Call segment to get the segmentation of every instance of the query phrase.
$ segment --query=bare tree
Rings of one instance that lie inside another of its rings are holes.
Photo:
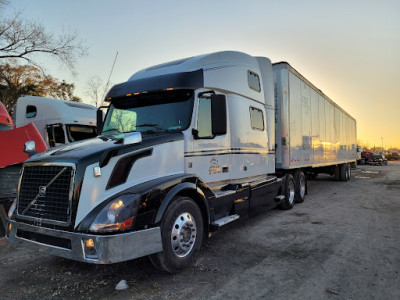
[[[106,93],[109,89],[111,85],[111,84],[108,80],[108,84],[104,84],[103,80],[98,76],[92,76],[87,82],[87,86],[86,93],[91,99],[93,104],[97,107],[99,107],[103,105],[104,97]]]
[[[86,54],[87,50],[82,41],[78,37],[77,32],[69,33],[63,33],[57,36],[47,32],[42,24],[38,22],[29,21],[22,18],[21,13],[17,12],[12,17],[8,18],[1,16],[0,23],[0,64],[4,60],[12,58],[25,61],[40,68],[36,55],[41,54],[49,55],[57,59],[63,64],[67,66],[74,73],[74,67],[78,58]],[[1,8],[8,4],[6,0],[0,0],[0,14]]]

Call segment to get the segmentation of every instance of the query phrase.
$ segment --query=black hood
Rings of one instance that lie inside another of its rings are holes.
[[[183,140],[183,136],[182,132],[174,133],[159,132],[161,133],[142,134],[142,142],[137,144],[123,145],[123,138],[124,134],[105,135],[90,139],[51,149],[35,156],[25,162],[43,162],[48,163],[67,162],[76,164],[79,168],[83,165],[87,166],[96,162],[99,162],[100,167],[105,166],[112,157],[154,146],[155,145],[171,142],[179,140]]]

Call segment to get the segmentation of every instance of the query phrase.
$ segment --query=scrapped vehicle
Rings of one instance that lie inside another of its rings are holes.
[[[97,136],[96,125],[96,116],[97,108],[91,105],[64,100],[32,96],[25,96],[18,99],[14,109],[14,115],[16,127],[20,127],[32,122],[36,126],[43,138],[46,142],[48,147],[53,147],[71,143],[77,141],[92,138]]]
[[[19,177],[21,171],[22,163],[31,156],[36,153],[45,151],[47,148],[46,144],[34,125],[31,123],[19,128],[15,128],[12,120],[3,104],[0,101],[0,187],[0,218],[4,226],[5,220],[5,213],[16,196]],[[32,141],[36,146],[36,150],[33,147]]]
[[[373,159],[372,158],[374,155],[374,153],[370,151],[366,151],[366,150],[361,152],[361,160],[359,164],[363,165],[365,164],[369,164],[369,161]]]
[[[381,155],[374,155],[368,160],[368,164],[371,165],[387,165],[388,161],[385,156]]]
[[[337,180],[348,181],[351,177],[349,164],[357,160],[356,143],[356,120],[330,99],[286,62],[272,64],[267,57],[256,57],[238,52],[227,51],[202,55],[147,68],[134,74],[128,81],[114,86],[105,97],[109,105],[104,122],[100,111],[97,119],[100,135],[95,138],[48,150],[45,154],[32,158],[24,164],[18,196],[10,213],[9,242],[78,261],[101,264],[115,263],[148,255],[156,267],[169,272],[177,272],[189,266],[202,244],[213,232],[230,223],[258,212],[279,206],[283,209],[289,209],[305,200],[307,189],[306,175],[311,172],[334,174]]]

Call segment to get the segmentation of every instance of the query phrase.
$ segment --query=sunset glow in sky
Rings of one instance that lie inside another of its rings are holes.
[[[400,147],[400,0],[323,1],[264,1],[244,0],[160,1],[84,0],[55,1],[49,0],[11,0],[4,14],[9,15],[20,9],[24,18],[41,21],[49,31],[56,34],[64,30],[76,30],[89,47],[89,54],[81,59],[77,67],[78,76],[74,77],[69,71],[50,60],[45,65],[49,74],[76,84],[76,95],[89,102],[86,92],[88,79],[98,74],[106,82],[117,50],[119,54],[111,79],[114,84],[125,81],[136,71],[149,66],[177,59],[216,51],[229,50],[241,51],[251,55],[269,57],[273,62],[286,61],[357,120],[358,138],[362,144],[381,146],[383,141],[384,147]]]

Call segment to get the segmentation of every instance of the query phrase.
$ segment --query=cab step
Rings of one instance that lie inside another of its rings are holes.
[[[213,225],[219,228],[238,219],[239,219],[240,216],[236,214],[234,215],[230,215],[219,219],[214,221],[212,224]]]

